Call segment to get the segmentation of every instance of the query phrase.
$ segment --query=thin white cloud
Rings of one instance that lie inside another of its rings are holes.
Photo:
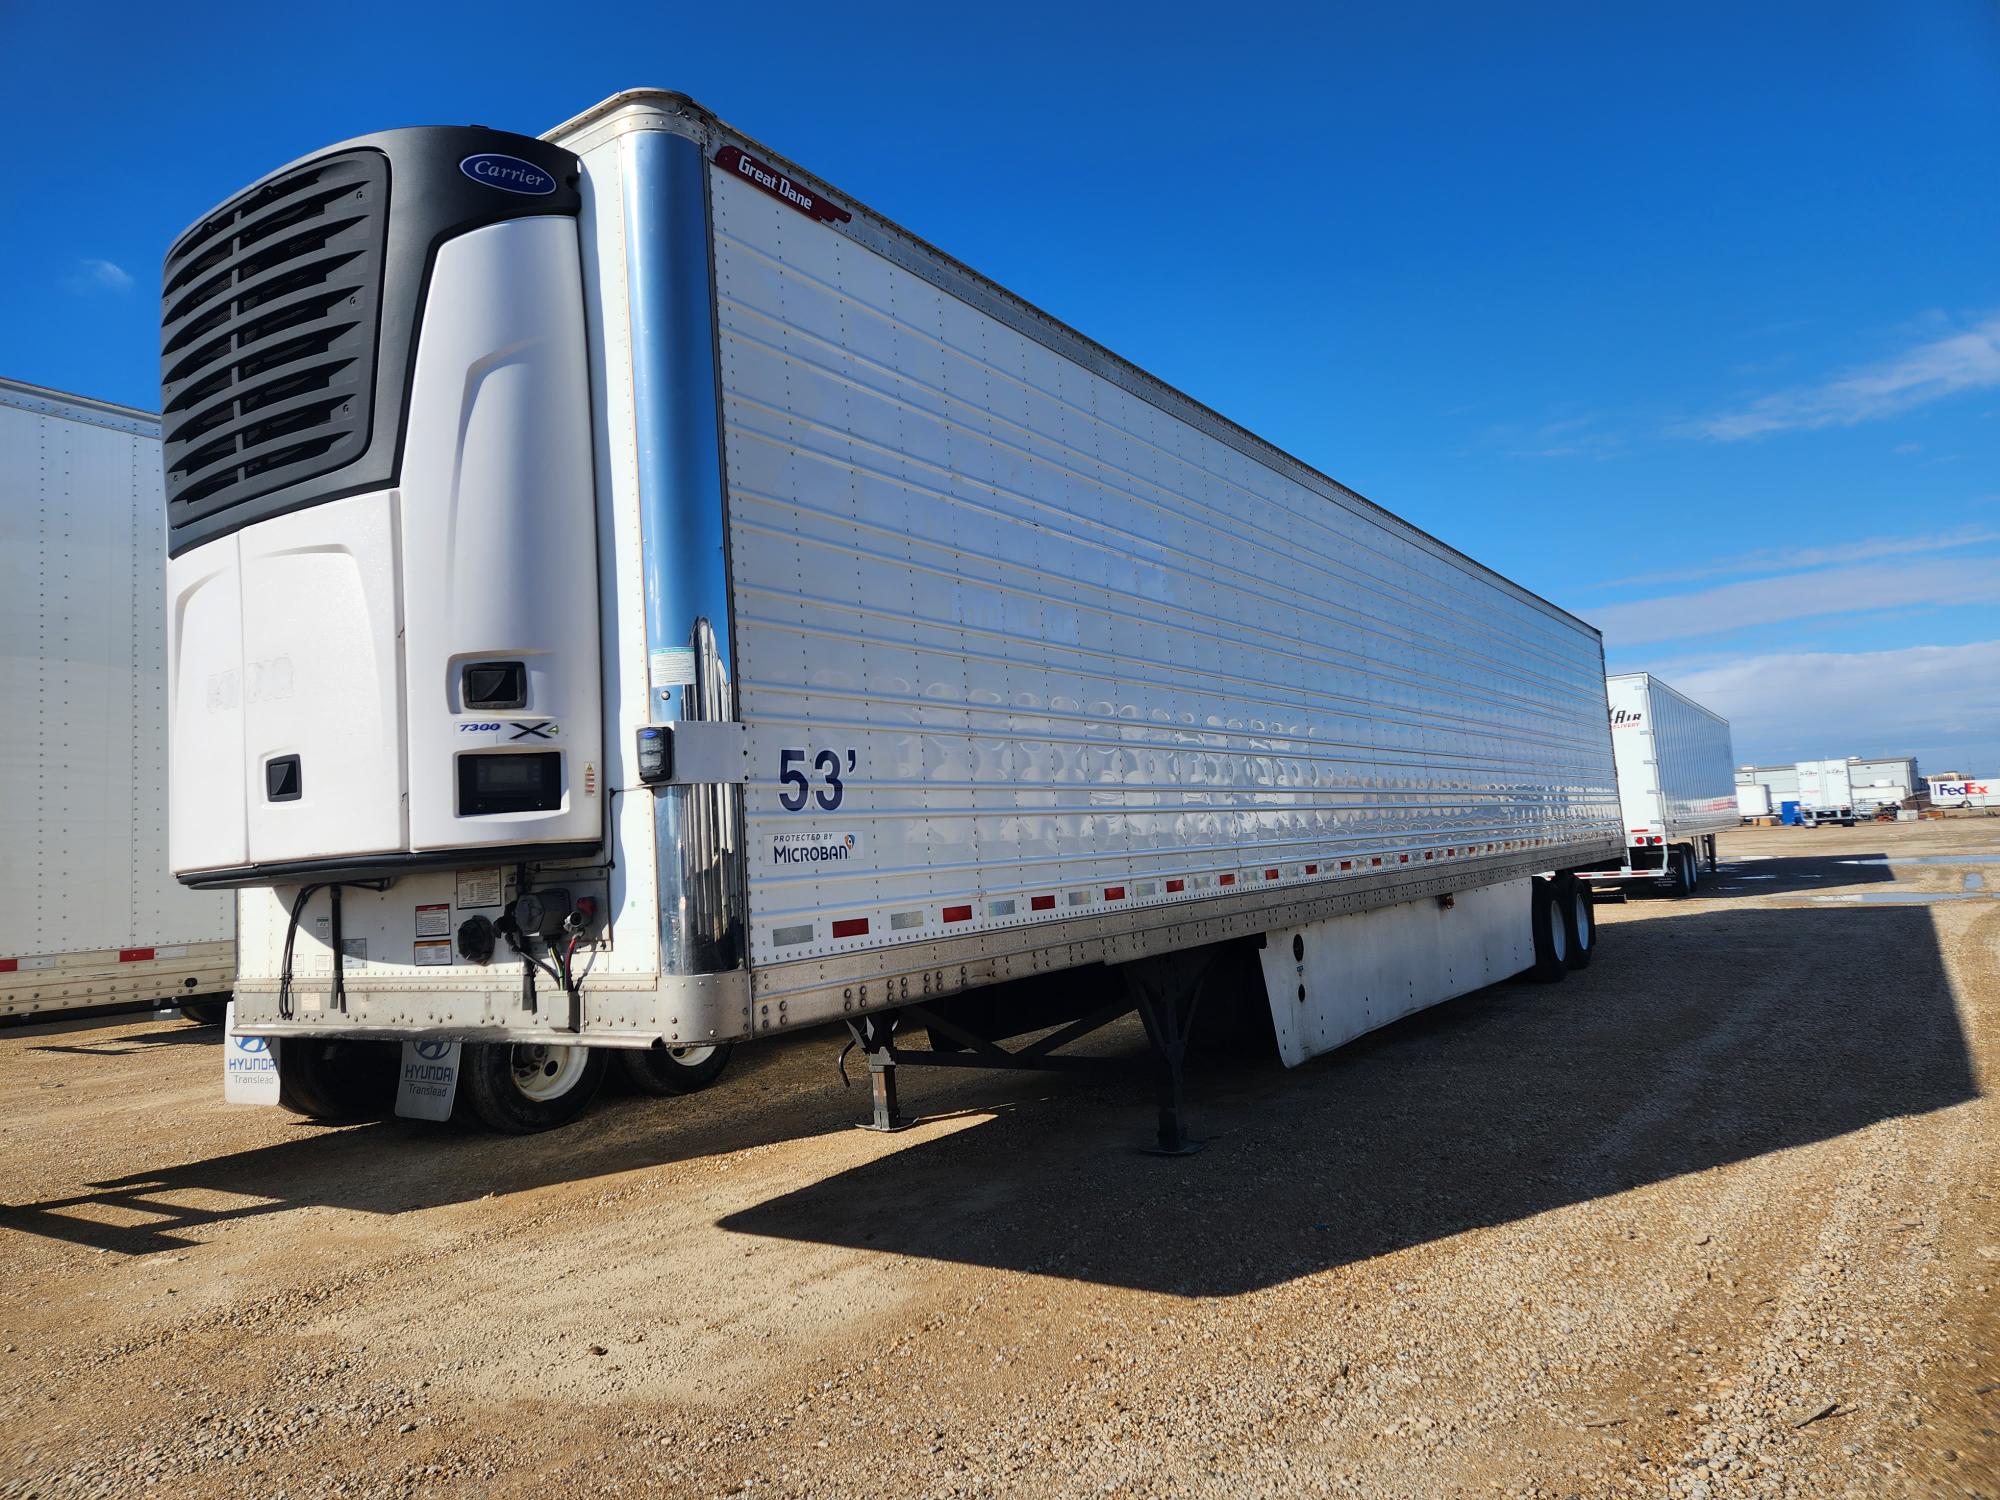
[[[1780,573],[1883,558],[1949,550],[2000,541],[2000,529],[1969,524],[1952,531],[1899,537],[1878,537],[1829,546],[1762,550],[1737,554],[1682,568],[1632,575],[1587,586],[1602,589],[1700,581],[1713,578],[1751,574]],[[1984,505],[1986,500],[1973,500],[1972,505]]]
[[[2000,565],[1989,557],[1835,567],[1782,577],[1735,582],[1692,592],[1600,606],[1588,612],[1613,647],[1694,638],[1743,628],[1834,615],[1850,615],[1915,606],[2000,604]]]
[[[1736,763],[1778,763],[1816,756],[1915,754],[1930,772],[1952,769],[1985,776],[2000,774],[2000,639],[1954,646],[1925,645],[1877,652],[1768,654],[1666,676],[1671,684],[1730,719]]]
[[[1831,381],[1778,392],[1762,398],[1737,411],[1720,414],[1694,424],[1690,431],[1713,440],[1733,441],[1780,431],[1845,426],[1882,418],[1965,391],[2000,387],[2000,314],[1954,333],[1930,340],[1898,356],[1850,370]]]
[[[64,284],[69,290],[80,293],[103,292],[122,294],[131,291],[134,286],[134,278],[115,262],[99,258],[86,258],[78,262],[76,269],[64,279]]]
[[[1601,428],[1599,417],[1591,413],[1549,420],[1540,424],[1500,423],[1488,428],[1485,435],[1487,441],[1505,452],[1508,457],[1567,458],[1579,457],[1602,458],[1623,449],[1625,434]]]

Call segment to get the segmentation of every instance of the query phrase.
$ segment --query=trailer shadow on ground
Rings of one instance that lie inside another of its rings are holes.
[[[1713,874],[1704,869],[1696,900],[1723,900],[1814,893],[1845,887],[1895,882],[1897,875],[1886,854],[1878,850],[1841,848],[1725,859]],[[1624,893],[1630,906],[1682,900],[1659,882],[1625,882]],[[1816,830],[1798,830],[1800,840],[1811,840]],[[1619,905],[1615,893],[1608,898]]]
[[[911,1071],[904,1100],[925,1122],[862,1165],[722,1217],[716,1230],[1031,1272],[1185,1295],[1225,1295],[1966,1101],[1978,1093],[1931,917],[1923,909],[1744,905],[1609,921],[1596,964],[1556,986],[1509,982],[1422,1013],[1288,1074],[1269,1058],[1203,1057],[1190,1071],[1190,1102],[1203,1154],[1163,1160],[1138,1151],[1151,1130],[1150,1087],[1136,1078]],[[300,1126],[283,1142],[199,1159],[0,1209],[0,1227],[134,1256],[186,1247],[224,1222],[317,1205],[384,1216],[839,1132],[850,1137],[866,1093],[842,1091],[831,1071],[837,1036],[829,1029],[741,1049],[720,1086],[687,1100],[609,1099],[571,1128],[527,1140],[398,1121],[338,1129]],[[1105,1033],[1102,1051],[1139,1056],[1141,1036],[1132,1021]]]
[[[1161,1160],[1132,1151],[1149,1122],[1136,1107],[1120,1119],[1099,1108],[1088,1128],[1051,1128],[1030,1109],[920,1144],[723,1219],[737,1232],[993,1266],[1181,1295],[1230,1295],[1461,1233],[1966,1102],[1979,1091],[1929,914],[1912,908],[1818,910],[1776,906],[1701,912],[1612,926],[1596,965],[1556,987],[1511,982],[1433,1009],[1282,1077],[1273,1066],[1212,1067],[1192,1082],[1195,1133],[1213,1138],[1199,1157]]]

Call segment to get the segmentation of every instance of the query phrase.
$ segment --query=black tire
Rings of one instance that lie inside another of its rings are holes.
[[[1572,971],[1588,968],[1597,946],[1598,928],[1594,913],[1594,896],[1589,886],[1583,882],[1571,881],[1572,896],[1570,942],[1567,965]]]
[[[1558,881],[1537,878],[1532,883],[1532,915],[1535,962],[1530,972],[1535,980],[1544,983],[1560,982],[1568,972],[1568,942],[1571,918]]]
[[[601,1086],[609,1062],[604,1048],[497,1043],[468,1045],[462,1049],[459,1094],[480,1121],[500,1133],[525,1135],[553,1129],[571,1121],[587,1107]]]
[[[226,1019],[229,996],[194,996],[179,1005],[181,1015],[189,1022],[202,1026],[214,1026],[223,1024]]]
[[[280,1080],[279,1106],[295,1114],[329,1124],[384,1118],[393,1112],[398,1082],[399,1045],[390,1042],[296,1037],[275,1042]]]
[[[694,1047],[655,1047],[644,1050],[621,1049],[618,1053],[619,1064],[627,1079],[640,1091],[658,1097],[678,1096],[696,1092],[714,1083],[724,1070],[732,1053],[731,1043]]]

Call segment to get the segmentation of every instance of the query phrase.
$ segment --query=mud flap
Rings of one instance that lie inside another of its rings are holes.
[[[444,1121],[452,1115],[460,1066],[461,1044],[457,1042],[405,1040],[402,1047],[395,1115],[405,1118]]]
[[[280,1078],[278,1064],[278,1042],[262,1037],[239,1035],[236,1025],[236,1002],[232,999],[227,1005],[223,1054],[225,1103],[278,1106],[280,1096]]]

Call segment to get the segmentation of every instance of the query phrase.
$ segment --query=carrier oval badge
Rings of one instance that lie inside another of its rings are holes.
[[[523,159],[498,153],[481,153],[466,157],[458,164],[461,172],[476,181],[488,186],[523,195],[543,196],[553,193],[559,184],[549,172]]]

